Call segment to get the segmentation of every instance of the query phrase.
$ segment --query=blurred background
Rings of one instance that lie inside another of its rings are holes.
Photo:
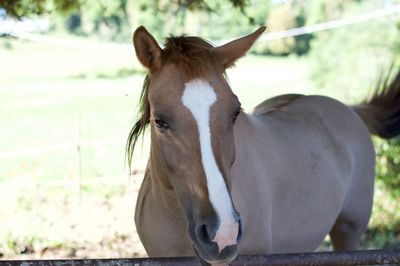
[[[133,216],[137,192],[142,178],[149,148],[148,135],[135,152],[131,177],[125,161],[125,141],[136,117],[137,105],[145,72],[136,59],[131,41],[133,30],[140,25],[145,25],[161,44],[168,35],[188,34],[200,36],[216,44],[220,44],[253,31],[260,25],[267,25],[268,29],[248,55],[228,71],[232,88],[247,111],[266,98],[285,93],[321,94],[331,96],[348,104],[358,103],[373,91],[381,74],[385,74],[392,63],[400,69],[400,0],[309,0],[286,1],[270,0],[117,0],[113,1],[99,0],[78,1],[64,0],[0,0],[0,259],[21,258],[77,258],[146,256],[136,234]],[[368,231],[363,239],[362,249],[400,247],[400,139],[385,141],[374,138],[377,155],[377,173],[374,208]],[[330,249],[328,238],[322,249]]]

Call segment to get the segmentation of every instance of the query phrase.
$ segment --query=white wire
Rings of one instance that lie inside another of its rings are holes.
[[[324,31],[369,21],[383,17],[400,13],[400,5],[394,5],[381,9],[346,18],[339,19],[316,24],[307,26],[289,29],[288,30],[266,33],[261,36],[258,41],[268,41],[285,38],[307,34]],[[26,40],[53,45],[56,45],[73,48],[111,48],[115,49],[124,48],[132,48],[130,44],[107,43],[82,41],[76,40],[68,40],[51,37],[38,34],[26,33],[18,31],[5,31],[0,29],[0,33],[4,34],[8,34],[15,37]],[[234,38],[230,39],[216,40],[212,42],[219,45],[234,39]]]
[[[354,24],[365,22],[379,18],[400,13],[400,5],[396,5],[388,8],[381,9],[363,14],[341,19],[329,21],[317,24],[301,27],[291,29],[282,31],[267,33],[260,37],[258,41],[268,41],[285,38],[297,36],[312,33],[329,30]]]

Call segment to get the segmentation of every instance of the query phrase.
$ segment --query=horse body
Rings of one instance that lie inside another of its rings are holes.
[[[350,243],[364,231],[369,219],[373,194],[374,163],[375,157],[369,131],[356,113],[346,106],[332,99],[316,96],[300,96],[276,110],[274,105],[281,96],[257,107],[254,114],[241,114],[235,126],[236,159],[232,167],[232,197],[237,210],[241,213],[244,235],[242,239],[239,254],[256,254],[311,251],[316,249],[330,231],[341,214],[345,214],[353,197],[362,199],[347,217],[345,221],[338,221],[342,225],[351,227],[355,235],[348,238]],[[136,223],[142,240],[150,256],[187,256],[194,255],[190,239],[182,229],[187,227],[184,214],[174,192],[151,182],[160,179],[152,173],[150,160],[138,200],[136,212]]]
[[[236,206],[242,217],[244,235],[241,241],[240,251],[244,254],[256,254],[309,251],[315,250],[330,231],[338,217],[348,208],[350,197],[363,199],[357,203],[358,212],[353,209],[350,217],[344,223],[354,226],[356,236],[365,229],[369,219],[373,193],[374,161],[374,152],[369,133],[361,119],[351,109],[336,101],[325,97],[311,96],[301,96],[277,110],[249,115],[245,115],[239,120],[235,129],[237,158],[232,168],[233,174],[232,196]],[[273,105],[274,98],[266,104]]]
[[[155,40],[142,26],[134,34],[134,42],[137,58],[148,70],[142,97],[141,114],[128,139],[128,154],[132,152],[139,135],[149,125],[151,132],[151,151],[145,175],[136,204],[135,219],[138,234],[149,256],[190,256],[196,254],[203,264],[229,263],[239,254],[252,255],[256,254],[311,251],[315,250],[329,233],[335,250],[356,250],[362,234],[365,230],[371,213],[373,194],[375,154],[370,135],[375,134],[386,139],[400,135],[400,72],[390,84],[384,79],[383,89],[377,91],[369,101],[350,107],[330,98],[321,96],[283,95],[264,101],[250,114],[245,114],[225,78],[224,71],[246,52],[265,28],[261,28],[254,33],[217,48],[196,37],[173,37],[168,39],[165,48],[161,49]]]

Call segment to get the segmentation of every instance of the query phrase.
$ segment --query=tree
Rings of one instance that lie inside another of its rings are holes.
[[[291,2],[287,2],[283,4],[279,4],[272,7],[267,17],[266,24],[269,32],[283,31],[294,28],[305,26],[307,19],[306,14],[306,4],[301,1],[293,1]],[[310,42],[312,38],[311,33],[298,36],[285,38],[257,44],[256,47],[256,53],[262,54],[287,55],[293,53],[300,55],[306,54],[310,48]]]
[[[8,15],[12,17],[19,18],[26,16],[36,15],[40,15],[54,11],[62,13],[66,13],[78,10],[80,5],[79,1],[69,0],[0,0],[0,8],[2,8],[6,11]]]
[[[271,32],[280,31],[296,27],[296,18],[292,8],[290,4],[286,3],[277,7],[277,8],[273,9],[269,17],[268,16],[267,27]],[[271,41],[268,45],[268,49],[274,54],[289,54],[294,48],[295,44],[295,40],[292,36],[288,38],[285,38]]]
[[[8,15],[13,17],[20,18],[24,16],[39,15],[54,12],[67,13],[79,10],[81,6],[85,4],[85,1],[63,0],[0,0],[0,7],[5,9]],[[175,9],[177,13],[181,10],[202,11],[213,12],[206,0],[175,0],[173,1],[168,1],[168,5],[171,9]],[[247,5],[248,0],[229,0],[230,3],[236,8],[243,10]],[[157,7],[163,0],[156,0],[154,1],[143,1],[142,6],[143,9],[154,6],[155,2]]]

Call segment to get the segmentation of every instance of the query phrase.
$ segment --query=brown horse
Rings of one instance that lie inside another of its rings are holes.
[[[246,53],[265,28],[261,28],[249,35],[218,47],[214,47],[198,37],[170,37],[162,49],[144,27],[139,27],[134,34],[133,40],[137,58],[148,70],[141,99],[141,113],[129,136],[127,150],[129,157],[139,136],[149,124],[151,132],[151,150],[147,168],[136,205],[135,222],[139,236],[149,256],[190,256],[197,254],[202,263],[229,263],[239,254],[257,254],[314,251],[329,233],[335,250],[349,250],[356,249],[370,217],[373,194],[375,154],[370,135],[375,134],[387,139],[400,134],[400,74],[390,84],[386,81],[371,99],[360,105],[349,107],[335,100],[323,96],[284,95],[267,100],[256,107],[253,113],[247,114],[242,111],[239,100],[232,91],[225,77],[225,70]]]

